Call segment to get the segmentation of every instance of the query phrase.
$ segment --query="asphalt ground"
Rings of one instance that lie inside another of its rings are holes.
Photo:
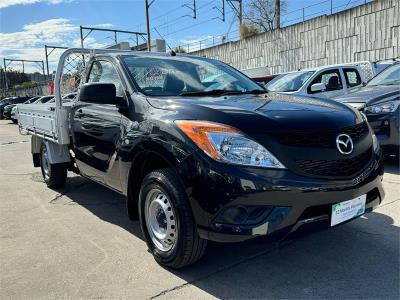
[[[64,188],[56,191],[47,188],[43,182],[38,168],[33,168],[30,152],[30,137],[19,135],[18,128],[9,121],[0,120],[0,299],[90,298],[119,299],[167,298],[171,299],[246,298],[340,298],[399,299],[400,176],[398,162],[388,159],[383,183],[386,191],[386,197],[380,207],[373,212],[353,221],[331,229],[293,237],[284,242],[262,239],[236,244],[222,244],[210,243],[204,258],[195,265],[183,270],[175,271],[160,267],[148,252],[138,222],[129,221],[126,214],[124,198],[104,187],[72,174]]]

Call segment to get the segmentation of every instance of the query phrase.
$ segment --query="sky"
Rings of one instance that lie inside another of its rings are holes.
[[[44,45],[70,47],[80,47],[79,25],[84,26],[146,32],[144,0],[127,0],[123,1],[113,0],[0,0],[0,58],[12,58],[34,60],[45,60]],[[185,49],[193,50],[219,42],[224,34],[231,40],[238,39],[238,22],[234,11],[225,3],[225,23],[221,19],[222,0],[197,0],[197,17],[193,20],[191,6],[194,0],[154,0],[149,10],[151,33],[152,38],[164,38],[172,49],[180,45]],[[330,12],[331,0],[286,0],[286,7],[281,18],[284,26],[301,21],[304,7],[306,18],[310,18],[314,16]],[[114,43],[113,33],[103,32],[92,32],[85,40],[84,47],[101,48]],[[366,0],[332,0],[335,11],[361,4]],[[55,50],[49,57],[50,71],[54,70],[61,50]],[[136,36],[124,34],[117,34],[118,41],[128,41],[132,45],[136,44]],[[28,63],[24,65],[26,71],[40,71],[41,67],[32,63]],[[18,70],[22,68],[20,63],[14,62],[9,66]],[[249,0],[243,0],[245,8]]]

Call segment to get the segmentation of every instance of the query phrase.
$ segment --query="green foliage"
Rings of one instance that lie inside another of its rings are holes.
[[[176,53],[187,53],[187,51],[185,49],[180,47],[176,47],[173,51]]]
[[[255,35],[260,32],[258,30],[255,26],[243,23],[240,28],[240,35],[241,39],[247,38]]]
[[[4,75],[6,76],[9,88],[16,87],[14,86],[20,85],[25,82],[29,81],[29,79],[26,75],[25,73],[11,69],[7,69],[7,72],[4,74],[4,69],[2,69],[1,72],[2,77],[1,84],[2,88],[4,84]]]
[[[37,87],[38,85],[39,84],[35,81],[25,81],[27,82],[23,82],[21,85],[21,88],[24,88],[22,89]]]

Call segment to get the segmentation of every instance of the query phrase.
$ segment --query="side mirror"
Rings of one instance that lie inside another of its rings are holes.
[[[79,94],[79,101],[88,103],[101,104],[110,104],[117,105],[121,102],[117,99],[116,94],[116,88],[114,84],[110,83],[85,83],[81,88]]]
[[[326,90],[326,85],[323,83],[316,83],[312,85],[311,86],[311,91],[314,92],[321,92]]]

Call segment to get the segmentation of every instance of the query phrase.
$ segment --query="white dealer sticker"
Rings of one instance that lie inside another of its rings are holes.
[[[332,205],[332,209],[331,226],[338,224],[358,216],[362,215],[365,211],[366,195],[361,196],[354,199],[342,202]]]

